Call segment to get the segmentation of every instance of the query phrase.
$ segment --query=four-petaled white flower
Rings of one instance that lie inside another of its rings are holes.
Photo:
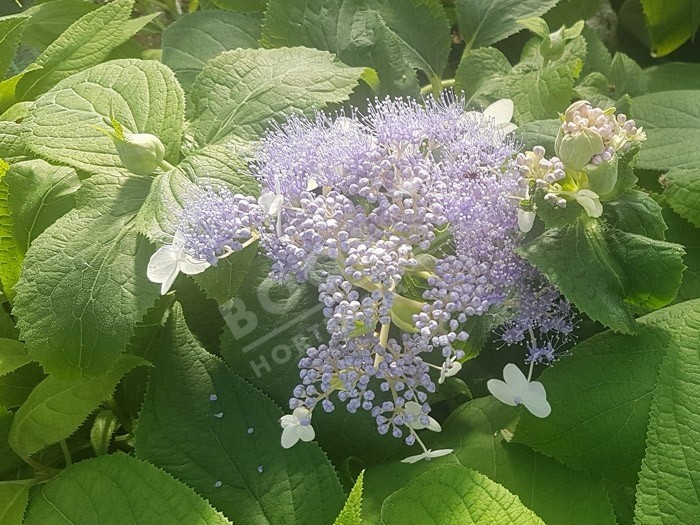
[[[433,418],[426,415],[423,411],[422,406],[414,401],[410,401],[405,404],[405,412],[412,417],[412,421],[408,425],[415,430],[427,429],[436,432],[441,432],[441,425]],[[428,419],[428,424],[425,424],[419,420],[422,416],[426,416]]]
[[[511,122],[513,116],[514,106],[513,101],[509,99],[500,99],[486,107],[482,113],[472,111],[464,113],[465,115],[481,117],[481,118],[485,117],[493,121],[496,128],[501,130],[506,135],[519,127]]]
[[[453,359],[453,357],[448,357],[441,367],[440,375],[438,381],[439,384],[443,384],[447,377],[451,377],[457,374],[462,368],[462,363]]]
[[[433,451],[428,449],[421,454],[405,458],[400,462],[412,464],[424,459],[429,461],[433,458],[444,456],[453,452],[453,449],[441,449]]]
[[[185,240],[183,236],[180,232],[176,232],[172,244],[161,246],[151,257],[147,269],[147,276],[150,281],[161,284],[161,294],[166,294],[180,272],[189,275],[193,275],[201,273],[210,266],[208,261],[196,259],[187,253],[185,249]]]
[[[492,379],[487,382],[487,387],[491,394],[495,396],[499,401],[512,406],[523,404],[534,416],[542,418],[547,417],[551,412],[551,407],[546,398],[546,392],[544,387],[540,382],[528,380],[520,369],[514,363],[510,363],[505,366],[503,373],[504,381]]]
[[[604,208],[600,202],[598,194],[597,194],[591,190],[585,189],[579,189],[574,195],[577,201],[584,209],[590,217],[596,218],[601,216]]]
[[[311,412],[307,409],[303,407],[297,407],[291,415],[285,415],[280,419],[280,423],[283,429],[281,440],[282,447],[286,449],[290,448],[297,443],[300,439],[305,442],[311,441],[315,436],[315,432],[310,423],[311,416]]]

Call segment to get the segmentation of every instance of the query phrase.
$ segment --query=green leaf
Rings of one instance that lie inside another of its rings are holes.
[[[216,267],[210,267],[204,272],[194,277],[195,282],[204,292],[208,298],[216,300],[219,304],[223,304],[237,296],[247,281],[249,272],[258,254],[258,245],[254,244],[241,251],[234,253],[219,261]]]
[[[13,299],[14,295],[14,287],[19,279],[22,266],[23,253],[16,241],[14,237],[14,221],[9,201],[9,191],[6,179],[9,165],[0,157],[0,282],[4,291],[8,298]]]
[[[700,337],[700,301],[691,301],[674,307],[679,319],[674,327],[676,332],[673,343],[668,349],[663,359],[654,393],[647,437],[647,450],[642,465],[637,493],[637,502],[635,513],[637,523],[654,524],[673,523],[692,523],[700,513],[700,498],[697,488],[700,483],[700,452],[696,446],[700,435],[700,417],[696,409],[697,398],[700,393],[700,355],[697,350]]]
[[[535,121],[527,123],[519,127],[516,132],[522,136],[524,150],[531,150],[534,146],[539,145],[545,148],[547,156],[555,156],[554,143],[562,122],[558,119],[549,119],[547,120]]]
[[[20,466],[23,462],[21,458],[14,453],[7,442],[9,431],[14,414],[0,405],[0,477],[6,479],[5,473]],[[4,501],[1,497],[0,501]]]
[[[126,516],[133,524],[148,525],[160,523],[182,523],[202,525],[222,525],[231,523],[191,489],[161,470],[147,463],[121,453],[86,460],[69,467],[48,483],[40,487],[30,501],[25,525],[44,525],[48,523],[96,523],[107,525],[122,523]]]
[[[520,502],[518,498],[499,485],[483,475],[461,466],[444,466],[425,473],[409,483],[405,487],[391,495],[384,503],[381,514],[383,525],[396,525],[410,523],[452,523],[464,525],[487,523],[497,523],[501,525],[544,525],[544,522]]]
[[[204,148],[191,155],[170,171],[156,176],[148,196],[137,216],[137,229],[154,241],[167,243],[171,241],[179,222],[187,198],[194,193],[198,185],[224,186],[234,194],[259,195],[259,183],[249,172],[247,162],[229,148],[219,145],[212,145]]]
[[[671,91],[647,94],[633,99],[631,104],[632,116],[639,127],[643,125],[648,137],[637,158],[637,168],[656,170],[667,170],[673,168],[696,168],[700,163],[700,150],[696,146],[700,141],[700,90],[689,90],[685,91]]]
[[[0,522],[6,525],[22,525],[25,511],[29,496],[30,480],[24,480],[22,481],[8,481],[0,482]]]
[[[662,240],[666,239],[664,233],[667,228],[662,215],[662,208],[652,197],[645,193],[637,190],[628,190],[613,200],[605,203],[602,218],[610,227],[627,232],[645,236],[653,239]]]
[[[30,16],[22,39],[23,43],[36,49],[41,50],[45,49],[75,22],[82,17],[98,8],[95,4],[81,0],[50,0],[52,1],[39,3],[28,9],[24,12]]]
[[[510,63],[503,53],[495,48],[488,47],[474,50],[462,59],[455,74],[455,92],[463,91],[465,99],[469,102],[479,93],[489,91],[488,84],[491,78],[506,75],[511,71],[512,67]]]
[[[281,429],[278,423],[282,413],[271,400],[231,371],[223,361],[203,350],[189,332],[179,306],[175,307],[158,347],[147,395],[136,432],[136,449],[138,456],[153,462],[194,488],[236,523],[279,523],[287,521],[308,524],[327,523],[337,515],[343,505],[344,497],[333,467],[315,444],[300,443],[291,449],[283,449],[280,443]]]
[[[116,168],[123,169],[113,141],[99,129],[110,129],[111,112],[126,131],[157,135],[166,147],[166,161],[177,163],[184,120],[184,95],[171,70],[156,61],[125,59],[101,64],[72,76],[38,99],[33,111],[26,121],[26,139],[32,150],[41,157],[94,173],[114,173]]]
[[[453,448],[455,453],[444,459],[410,465],[397,462],[371,466],[367,470],[365,481],[366,493],[364,500],[365,520],[376,523],[383,499],[426,470],[441,468],[448,460],[453,460],[488,477],[519,497],[522,502],[550,525],[615,525],[615,519],[603,483],[593,476],[570,468],[553,459],[520,444],[511,443],[504,437],[514,425],[518,412],[515,408],[507,406],[489,396],[466,403],[453,412],[444,423],[442,432],[422,437],[427,440],[426,446],[433,449]]]
[[[363,485],[364,471],[361,471],[350,493],[342,510],[334,522],[334,525],[362,525],[362,501]]]
[[[15,92],[16,100],[31,100],[73,74],[101,63],[113,50],[131,37],[133,33],[126,32],[125,29],[130,20],[134,0],[116,0],[85,15],[69,27],[59,38],[46,48],[33,64],[39,68],[27,72],[18,83]]]
[[[418,95],[419,86],[415,73],[406,60],[406,49],[400,38],[387,24],[379,12],[353,0],[270,0],[266,13],[262,43],[268,47],[303,46],[326,50],[337,55],[345,63],[352,66],[373,67],[380,77],[382,93],[394,95]],[[378,4],[390,9],[386,2]],[[414,34],[411,38],[420,38]]]
[[[32,359],[28,354],[24,343],[12,339],[0,338],[0,376],[7,374],[33,361]]]
[[[137,324],[159,296],[158,287],[146,278],[146,267],[152,250],[145,239],[137,234],[134,225],[134,218],[148,192],[152,178],[138,176],[124,177],[116,175],[93,176],[86,180],[77,195],[78,206],[45,230],[32,244],[26,256],[21,280],[18,284],[14,313],[31,355],[40,361],[48,372],[66,379],[102,373],[125,348]]]
[[[405,60],[414,68],[421,70],[427,75],[430,80],[439,82],[446,66],[451,46],[450,37],[450,27],[442,5],[436,0],[405,0],[401,2],[386,2],[382,0],[367,0],[369,7],[377,11],[391,31],[398,37]]]
[[[460,30],[462,38],[467,42],[468,49],[487,46],[499,41],[521,30],[523,27],[516,22],[520,19],[537,17],[543,14],[557,4],[558,0],[457,0],[456,4]]]
[[[303,48],[286,48],[267,50],[238,50],[228,51],[209,61],[192,86],[191,96],[195,104],[194,136],[200,145],[223,142],[230,134],[245,140],[255,140],[271,123],[272,119],[280,120],[295,112],[312,115],[314,111],[327,105],[345,100],[357,84],[364,68],[352,68],[344,65],[327,52]]]
[[[681,281],[683,268],[682,259],[683,251],[682,246],[657,240],[611,228],[605,228],[597,220],[579,219],[574,224],[548,230],[522,247],[519,251],[526,259],[536,266],[581,310],[594,319],[617,331],[628,333],[636,331],[635,322],[627,302],[647,308],[660,308],[674,299]]]
[[[185,90],[189,90],[196,77],[208,61],[225,51],[241,48],[258,49],[261,35],[260,20],[255,16],[236,12],[220,11],[202,11],[183,16],[167,27],[163,33],[163,52],[162,61],[173,70]]]
[[[45,376],[42,369],[38,363],[32,362],[0,377],[0,406],[7,408],[14,408],[19,406],[26,400],[37,384],[41,382]]]
[[[652,56],[659,57],[667,55],[678,48],[695,34],[700,24],[700,6],[694,0],[678,0],[669,3],[663,0],[641,0],[647,26],[652,39],[651,52]]]
[[[121,357],[105,374],[76,382],[62,382],[53,376],[49,376],[36,387],[15,414],[10,431],[8,442],[16,453],[23,457],[28,457],[48,446],[69,437],[101,403],[110,397],[122,376],[133,368],[147,364],[145,360],[137,356],[127,354]]]
[[[545,419],[538,419],[524,412],[516,429],[514,439],[574,467],[594,472],[629,486],[635,485],[641,461],[644,456],[646,431],[659,367],[665,352],[676,352],[690,341],[697,341],[698,334],[697,323],[691,328],[700,308],[700,302],[693,301],[671,306],[638,319],[639,331],[637,335],[616,334],[611,331],[597,334],[574,347],[568,356],[552,368],[544,371],[539,380],[545,385],[553,413]]]
[[[81,184],[75,169],[53,166],[39,159],[17,163],[12,165],[5,178],[9,189],[8,201],[12,212],[14,236],[19,248],[24,254],[33,240],[50,225],[75,206],[75,193]]]
[[[647,80],[647,92],[671,91],[680,90],[700,90],[700,64],[680,62],[672,62],[670,63],[660,64],[645,69],[643,73]]]
[[[631,96],[638,96],[647,93],[647,80],[640,66],[631,58],[626,54],[618,52],[613,57],[608,77],[609,81],[614,84],[616,96],[627,94]]]
[[[673,169],[661,178],[665,189],[664,195],[672,209],[682,217],[694,224],[696,227],[700,227],[700,169],[692,169],[688,170],[678,169]]]
[[[23,35],[28,18],[25,13],[21,15],[13,15],[6,17],[0,18],[0,81],[4,78],[7,71],[11,63]]]
[[[208,9],[209,2],[214,8],[225,9],[233,11],[250,12],[264,12],[266,8],[267,0],[199,0],[203,6],[203,9]]]
[[[667,239],[671,242],[675,242],[683,245],[686,251],[684,258],[684,263],[687,267],[683,276],[683,281],[679,290],[676,301],[680,302],[691,299],[700,298],[700,235],[698,235],[698,230],[687,221],[683,219],[669,208],[664,208],[663,211],[664,218],[669,228],[666,233]]]

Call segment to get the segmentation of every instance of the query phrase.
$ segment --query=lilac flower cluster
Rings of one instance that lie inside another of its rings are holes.
[[[303,281],[323,262],[319,295],[330,336],[328,343],[309,349],[299,363],[301,383],[294,389],[290,405],[297,415],[284,421],[291,444],[297,428],[308,426],[315,408],[332,411],[340,401],[351,413],[361,409],[371,412],[380,433],[402,438],[410,445],[419,440],[417,429],[440,429],[429,415],[428,395],[437,389],[430,370],[440,371],[439,382],[459,371],[470,318],[481,317],[490,329],[500,329],[505,344],[527,343],[529,362],[549,362],[556,352],[547,345],[553,336],[566,337],[572,330],[572,310],[553,287],[514,251],[523,237],[518,227],[520,168],[516,159],[518,146],[494,119],[479,112],[466,111],[462,101],[447,98],[439,101],[378,100],[366,115],[295,117],[270,132],[261,142],[252,170],[264,188],[259,200],[212,190],[186,208],[180,227],[192,255],[210,262],[241,247],[241,241],[254,236],[273,261],[272,276]]]

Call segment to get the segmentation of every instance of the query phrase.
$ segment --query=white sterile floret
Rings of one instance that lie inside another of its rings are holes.
[[[584,209],[589,216],[595,218],[600,217],[603,211],[603,207],[597,194],[591,190],[586,189],[582,189],[575,193],[576,200]]]
[[[258,198],[258,203],[263,209],[266,214],[270,216],[275,217],[279,214],[281,210],[283,205],[284,199],[282,195],[275,194],[274,192],[269,191],[264,193]]]
[[[425,414],[421,405],[413,401],[410,401],[405,404],[406,413],[412,417],[412,421],[408,425],[415,430],[427,429],[436,432],[441,432],[441,425],[433,418]],[[419,419],[424,416],[428,418],[428,423],[426,424]]]
[[[517,218],[518,226],[519,230],[524,233],[528,233],[532,229],[536,217],[536,213],[534,211],[530,211],[519,208],[517,214]]]
[[[299,440],[306,442],[313,440],[315,436],[315,432],[310,423],[311,416],[311,412],[307,409],[303,407],[297,407],[291,415],[285,415],[280,419],[280,423],[283,429],[281,440],[282,447],[286,449],[290,448],[296,444]]]
[[[403,463],[407,463],[412,464],[424,459],[429,461],[433,458],[441,457],[453,452],[453,449],[441,449],[433,451],[429,449],[423,453],[418,455],[408,457],[400,461]]]
[[[441,368],[440,375],[438,381],[439,384],[443,384],[447,377],[451,377],[457,374],[462,368],[462,364],[458,361],[452,356],[446,359]]]
[[[487,382],[487,387],[490,393],[500,401],[507,405],[516,406],[522,403],[534,416],[542,418],[547,417],[551,412],[551,407],[546,398],[546,392],[544,387],[540,382],[528,380],[520,369],[514,363],[509,363],[504,368],[503,375],[505,382],[497,379],[492,379]]]
[[[519,127],[511,122],[513,116],[514,106],[513,101],[509,99],[500,99],[490,105],[484,109],[483,114],[484,116],[492,118],[497,128],[501,129],[504,134],[508,134]]]
[[[195,275],[200,273],[207,269],[210,265],[207,261],[196,259],[187,253],[185,249],[185,240],[183,236],[180,232],[176,232],[172,244],[161,246],[151,257],[147,269],[147,276],[150,281],[161,284],[161,294],[166,294],[180,272],[189,275]]]

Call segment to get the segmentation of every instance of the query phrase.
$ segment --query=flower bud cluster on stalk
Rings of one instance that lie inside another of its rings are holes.
[[[633,122],[581,102],[571,106],[563,116],[556,157],[546,158],[544,147],[521,153],[511,133],[512,101],[502,100],[480,112],[466,110],[464,102],[447,96],[441,100],[377,100],[364,116],[357,111],[332,117],[319,113],[312,120],[297,116],[271,130],[259,144],[251,170],[263,187],[260,198],[232,194],[226,187],[200,187],[186,203],[173,244],[161,247],[150,260],[149,277],[167,291],[178,272],[195,273],[257,240],[273,263],[271,275],[306,282],[312,274],[321,276],[318,291],[330,339],[317,347],[310,348],[299,362],[300,380],[288,402],[293,414],[283,417],[283,447],[314,438],[311,420],[318,410],[329,412],[343,404],[348,412],[369,411],[379,431],[421,446],[423,453],[406,459],[410,462],[445,455],[446,450],[429,451],[418,435],[418,430],[440,431],[440,425],[430,415],[429,397],[438,385],[461,370],[475,325],[508,345],[522,345],[531,371],[526,379],[510,369],[493,385],[497,398],[509,404],[523,404],[541,418],[550,412],[543,386],[530,380],[533,365],[552,363],[574,329],[573,309],[550,282],[516,252],[535,220],[538,197],[560,209],[575,200],[592,218],[601,214],[599,196],[586,185],[585,171],[644,137]]]

